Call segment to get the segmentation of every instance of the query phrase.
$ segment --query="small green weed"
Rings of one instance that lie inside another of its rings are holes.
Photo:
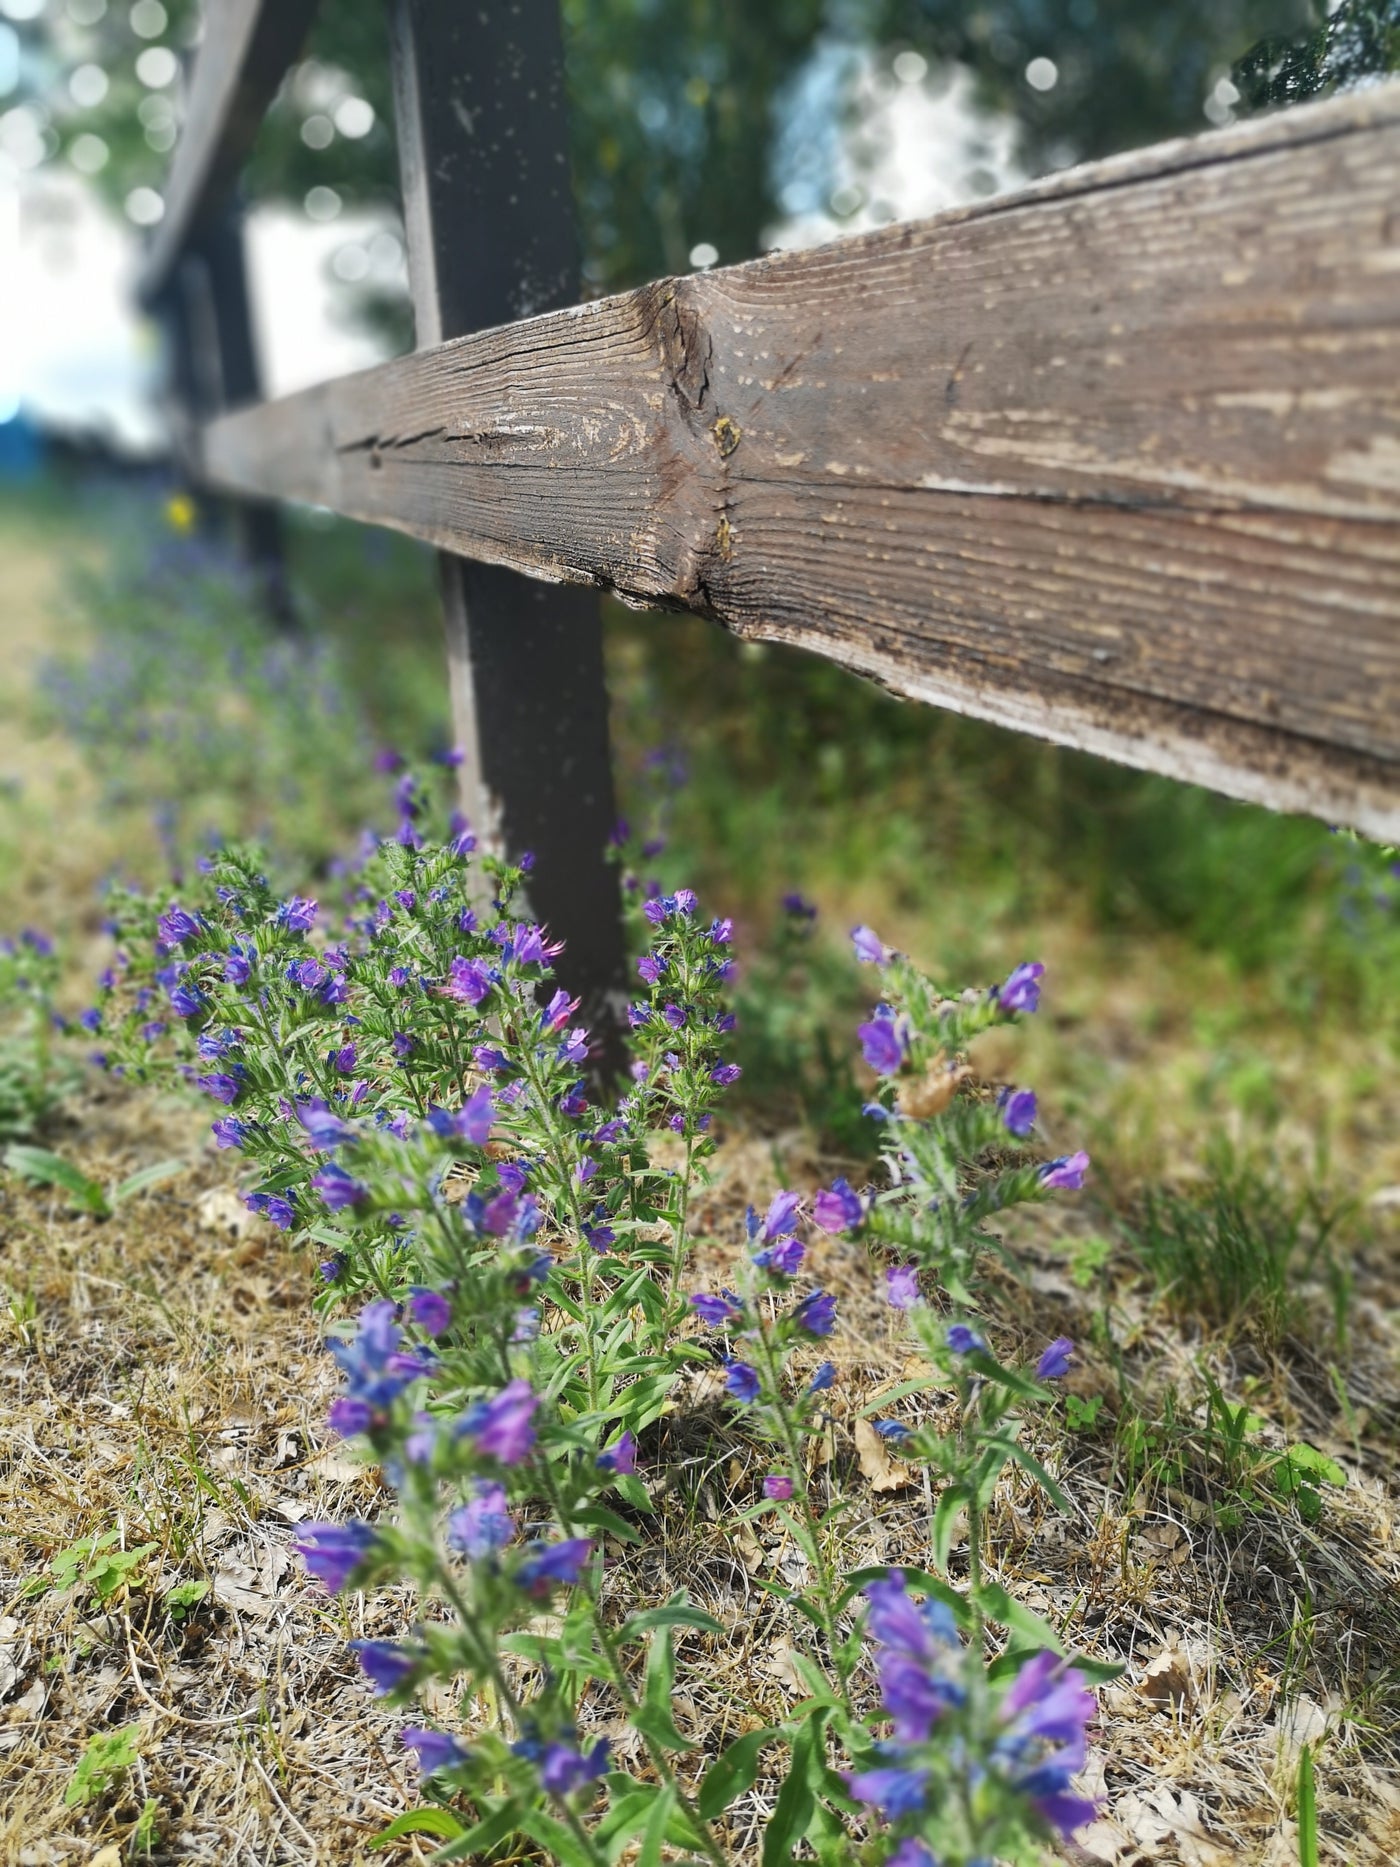
[[[151,1541],[126,1550],[119,1547],[120,1529],[112,1528],[83,1539],[58,1554],[50,1562],[48,1574],[30,1578],[22,1592],[26,1598],[33,1598],[52,1589],[61,1593],[78,1588],[90,1590],[104,1607],[127,1583],[159,1545]]]
[[[157,1798],[149,1797],[144,1801],[136,1822],[127,1840],[128,1859],[134,1860],[139,1856],[150,1857],[159,1839],[159,1831],[157,1822],[160,1806]]]
[[[1206,1509],[1220,1528],[1237,1528],[1251,1515],[1292,1508],[1307,1523],[1316,1523],[1322,1515],[1324,1487],[1344,1487],[1347,1475],[1341,1466],[1304,1441],[1277,1445],[1264,1440],[1271,1423],[1244,1404],[1229,1403],[1216,1381],[1207,1374],[1203,1399],[1194,1407],[1184,1407],[1176,1393],[1169,1391],[1150,1420],[1133,1404],[1125,1405],[1118,1419],[1117,1446],[1120,1477],[1127,1495],[1142,1501],[1157,1489],[1182,1491]]]
[[[63,1796],[64,1807],[84,1806],[99,1799],[115,1786],[122,1775],[137,1762],[140,1749],[141,1727],[134,1724],[109,1732],[99,1732],[90,1739]]]
[[[1104,1403],[1104,1398],[1100,1393],[1086,1399],[1069,1393],[1065,1398],[1066,1423],[1072,1431],[1088,1433],[1093,1431]]]
[[[1334,1327],[1344,1335],[1350,1281],[1331,1246],[1340,1222],[1351,1214],[1353,1202],[1337,1200],[1319,1186],[1292,1195],[1271,1177],[1219,1150],[1211,1160],[1211,1175],[1203,1194],[1150,1189],[1128,1234],[1132,1246],[1174,1313],[1226,1329],[1246,1326],[1270,1347],[1301,1326],[1304,1314],[1299,1285],[1321,1274],[1331,1293]]]
[[[6,1150],[5,1165],[10,1171],[34,1184],[58,1187],[69,1194],[74,1209],[102,1220],[109,1219],[122,1204],[184,1170],[187,1163],[182,1160],[168,1160],[155,1164],[105,1188],[62,1157],[47,1150],[16,1143]]]
[[[75,1061],[54,1047],[55,1028],[63,1022],[55,1017],[54,996],[60,967],[50,940],[30,928],[18,940],[0,939],[0,1141],[25,1139],[35,1133],[74,1089],[81,1076]]]
[[[178,1623],[187,1619],[208,1594],[210,1585],[207,1579],[193,1579],[177,1584],[167,1591],[164,1597],[164,1605],[171,1619]]]

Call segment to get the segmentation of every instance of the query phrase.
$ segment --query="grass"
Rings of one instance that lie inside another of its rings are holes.
[[[1304,1289],[1321,1281],[1330,1293],[1334,1333],[1339,1341],[1345,1338],[1349,1294],[1345,1262],[1332,1246],[1333,1237],[1354,1213],[1354,1204],[1314,1184],[1294,1193],[1255,1164],[1237,1161],[1229,1149],[1217,1150],[1205,1186],[1187,1192],[1155,1187],[1146,1190],[1129,1232],[1133,1249],[1153,1278],[1162,1297],[1178,1316],[1197,1319],[1227,1333],[1246,1328],[1271,1350],[1308,1318]]]
[[[1064,1521],[1009,1483],[993,1505],[996,1574],[1124,1677],[1105,1691],[1092,1769],[1107,1801],[1091,1859],[1274,1863],[1303,1858],[1379,1865],[1400,1853],[1395,1459],[1400,1423],[1396,930],[1383,885],[1348,877],[1359,853],[1311,824],[1284,821],[897,703],[832,669],[738,646],[687,620],[609,616],[609,653],[628,813],[664,820],[663,872],[738,918],[747,1103],[728,1129],[702,1206],[699,1277],[724,1282],[742,1207],[780,1182],[807,1189],[869,1159],[849,1036],[870,989],[845,954],[845,929],[861,920],[958,981],[988,979],[1035,952],[1050,964],[1046,1009],[1015,1050],[990,1044],[974,1058],[983,1077],[1036,1085],[1050,1142],[1095,1154],[1095,1193],[1072,1210],[1039,1212],[1015,1240],[1029,1278],[999,1288],[988,1324],[1011,1351],[1064,1331],[1085,1345],[1059,1417],[1038,1446],[1075,1501]],[[0,1178],[0,1376],[7,1458],[0,1472],[0,1859],[84,1863],[109,1843],[124,1857],[262,1863],[424,1859],[423,1841],[369,1854],[369,1839],[415,1798],[391,1728],[345,1664],[345,1633],[389,1635],[404,1604],[378,1596],[329,1605],[288,1559],[295,1521],[376,1511],[376,1486],[323,1440],[330,1373],[308,1313],[309,1270],[240,1208],[201,1115],[91,1079],[43,1114],[35,1141],[112,1209],[102,1218],[63,1186]],[[324,867],[383,802],[364,768],[366,745],[430,751],[446,733],[431,560],[411,547],[301,520],[291,541],[302,612],[328,636],[306,662],[332,683],[340,709],[310,709],[261,667],[266,634],[222,583],[150,578],[145,548],[162,544],[158,500],[64,504],[43,497],[0,517],[9,584],[0,650],[16,673],[0,718],[0,868],[7,932],[31,921],[65,930],[70,1009],[103,959],[97,883],[114,868],[159,880],[173,835],[185,861],[210,823],[271,831],[289,873]],[[753,1479],[698,1384],[657,1445],[663,1562],[729,1630],[685,1722],[732,1738],[741,1694],[777,1718],[797,1702],[762,1579],[787,1553],[759,1537],[736,1544],[728,1501]],[[900,1350],[861,1261],[833,1245],[823,1273],[849,1318],[839,1349],[851,1408],[900,1377]],[[876,1487],[838,1420],[828,1478],[853,1493],[864,1558],[917,1562],[928,1530],[922,1493]],[[135,659],[78,746],[29,698],[48,655],[87,680],[98,641]],[[773,1787],[758,1781],[735,1859],[756,1850]],[[187,1167],[116,1202],[107,1192],[167,1158]],[[214,709],[218,731],[162,733],[160,721]],[[690,774],[673,790],[649,755],[661,744]],[[815,923],[779,905],[790,888],[819,906]]]

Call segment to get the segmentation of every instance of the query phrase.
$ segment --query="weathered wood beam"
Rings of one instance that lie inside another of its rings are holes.
[[[182,126],[166,186],[164,215],[151,237],[138,283],[140,302],[150,307],[161,296],[193,231],[225,205],[251,150],[266,111],[291,63],[296,59],[316,9],[316,0],[207,0],[203,35],[189,77]]]
[[[692,608],[747,637],[800,644],[912,696],[1247,798],[1400,837],[1400,84],[1078,169],[988,203],[834,244],[679,280],[480,334],[213,424],[203,438],[212,483],[322,504],[542,578],[597,583],[638,604]]]

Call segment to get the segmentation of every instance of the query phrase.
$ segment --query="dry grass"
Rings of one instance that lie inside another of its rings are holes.
[[[100,1084],[46,1141],[103,1181],[172,1154],[191,1162],[186,1172],[101,1223],[71,1215],[56,1196],[0,1180],[0,1445],[0,1863],[118,1863],[144,1802],[155,1802],[156,1859],[241,1863],[338,1863],[426,1856],[416,1841],[373,1855],[366,1844],[417,1792],[390,1715],[378,1708],[344,1651],[347,1636],[394,1633],[414,1611],[403,1593],[330,1603],[289,1554],[298,1520],[375,1513],[388,1500],[322,1433],[332,1374],[309,1312],[312,1265],[244,1214],[227,1187],[229,1160],[206,1149],[207,1115]],[[997,1283],[989,1307],[999,1349],[1033,1351],[1059,1331],[1088,1344],[1069,1388],[1082,1401],[1103,1396],[1102,1431],[1070,1433],[1060,1413],[1033,1428],[1034,1447],[1063,1477],[1074,1511],[1063,1519],[1019,1478],[1006,1483],[991,1518],[993,1572],[1086,1653],[1125,1666],[1104,1692],[1090,1776],[1106,1803],[1078,1858],[1114,1863],[1288,1863],[1298,1858],[1292,1803],[1300,1744],[1317,1745],[1323,1859],[1379,1866],[1400,1856],[1396,1654],[1400,1651],[1400,1554],[1392,1473],[1400,1412],[1400,1336],[1394,1323],[1400,1238],[1384,1203],[1358,1256],[1349,1351],[1329,1350],[1322,1293],[1304,1293],[1308,1326],[1266,1353],[1246,1321],[1214,1336],[1169,1315],[1122,1251],[1086,1284],[1072,1274],[1078,1247],[1109,1219],[1087,1203],[1019,1218],[1014,1238],[1028,1278]],[[753,1500],[765,1468],[703,1376],[690,1382],[643,1450],[657,1514],[640,1550],[611,1550],[609,1589],[659,1599],[682,1585],[725,1626],[724,1640],[685,1637],[675,1715],[696,1740],[694,1771],[740,1730],[783,1718],[801,1695],[789,1658],[806,1636],[762,1583],[801,1580],[803,1559],[771,1525],[735,1531],[735,1506]],[[1058,1087],[1062,1127],[1118,1129],[1120,1160],[1149,1166],[1183,1144],[1193,1089],[1184,1010],[1147,1024],[1141,1006],[1163,987],[1164,949],[1128,954],[1110,992],[1062,930],[1063,1022],[1029,1038]],[[856,1411],[905,1372],[906,1350],[859,1250],[818,1239],[813,1270],[842,1301],[832,1431],[812,1480],[826,1495],[851,1497],[839,1560],[848,1565],[924,1561],[931,1501],[923,1482],[855,1438]],[[1222,1529],[1218,1473],[1143,1484],[1129,1497],[1110,1425],[1125,1407],[1176,1389],[1188,1407],[1206,1371],[1271,1422],[1274,1440],[1308,1439],[1347,1471],[1315,1526],[1265,1501]],[[65,749],[29,742],[17,714],[3,723],[3,763],[41,773],[10,814],[18,892],[5,917],[92,920],[91,880],[110,860],[123,826],[72,817],[92,802]],[[1299,1154],[1343,1106],[1338,1145],[1358,1186],[1400,1181],[1394,1082],[1383,1073],[1364,1108],[1341,1053],[1320,1060],[1280,1034],[1268,1060],[1291,1102],[1279,1147]],[[765,1203],[776,1177],[810,1188],[842,1165],[816,1157],[805,1135],[726,1135],[700,1208],[694,1280],[714,1289],[726,1276],[746,1202]],[[124,1549],[156,1545],[104,1605],[87,1589],[25,1592],[65,1548],[111,1529]],[[106,1798],[69,1810],[62,1797],[93,1734],[138,1726],[140,1762]],[[735,1863],[752,1861],[779,1782],[763,1776],[734,1812],[728,1842]],[[27,588],[26,647],[53,601],[42,564],[14,549],[10,589]],[[184,1617],[168,1611],[171,1588],[204,1580],[210,1592]],[[616,1708],[600,1697],[584,1706],[584,1722],[617,1731]],[[1059,1061],[1070,1043],[1096,1045],[1077,1079]],[[1046,1080],[1025,1052],[1014,1068],[1022,1080]],[[978,1060],[990,1075],[1013,1067],[991,1051]]]

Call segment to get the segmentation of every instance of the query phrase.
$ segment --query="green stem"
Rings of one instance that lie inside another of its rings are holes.
[[[781,1368],[767,1329],[760,1325],[755,1337],[772,1397],[771,1410],[779,1427],[779,1435],[801,1507],[801,1532],[799,1536],[817,1573],[819,1606],[830,1658],[840,1680],[842,1699],[850,1713],[850,1670],[841,1660],[836,1618],[836,1587],[822,1542],[820,1525],[813,1509],[797,1426],[782,1395]]]

